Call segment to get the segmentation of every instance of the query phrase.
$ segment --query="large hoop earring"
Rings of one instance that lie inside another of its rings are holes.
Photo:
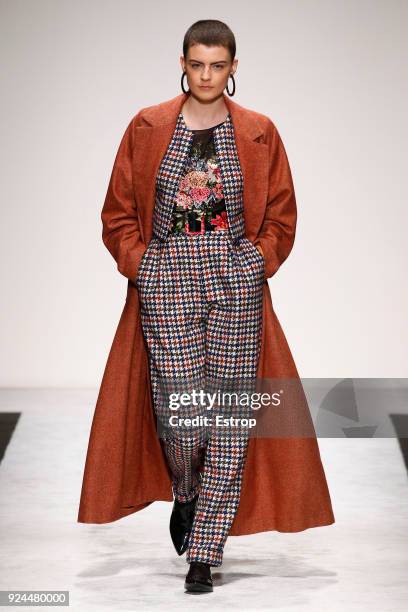
[[[232,97],[235,93],[235,80],[233,74],[228,75],[232,78],[233,86],[233,90],[231,93],[228,89],[228,80],[227,83],[226,89],[229,96]]]
[[[182,90],[185,94],[190,93],[190,89],[188,89],[187,92],[184,88],[183,79],[184,81],[184,76],[186,75],[186,71],[184,71],[181,78],[181,86]]]

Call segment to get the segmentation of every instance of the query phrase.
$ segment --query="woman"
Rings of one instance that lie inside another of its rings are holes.
[[[192,25],[185,35],[181,60],[183,94],[167,102],[140,111],[129,124],[118,151],[102,214],[104,242],[118,263],[118,269],[129,279],[128,298],[104,375],[92,426],[78,520],[82,522],[107,522],[136,511],[159,499],[169,500],[168,481],[175,497],[170,522],[171,538],[179,556],[185,552],[189,568],[185,582],[186,591],[213,591],[211,568],[221,566],[227,536],[273,529],[290,532],[334,522],[329,494],[307,405],[297,421],[302,423],[302,436],[285,440],[270,436],[250,440],[248,426],[220,430],[214,423],[216,415],[252,416],[241,407],[236,414],[221,402],[213,406],[210,425],[204,420],[210,410],[206,400],[177,402],[177,427],[173,426],[175,411],[168,399],[203,389],[210,394],[217,390],[248,392],[258,375],[299,378],[278,321],[271,310],[267,281],[289,255],[295,237],[296,203],[290,171],[283,145],[273,123],[265,116],[230,102],[223,92],[231,78],[235,94],[235,37],[226,24],[216,20],[202,20]],[[136,299],[143,339],[143,348],[134,328],[125,328]],[[134,409],[135,390],[145,364],[148,400],[140,394],[146,389],[139,384],[138,411]],[[268,331],[275,337],[278,354],[271,357],[265,349],[265,335]],[[153,443],[151,407],[156,415],[160,445]],[[284,478],[269,477],[285,463]],[[155,204],[147,205],[153,183]],[[182,419],[196,416],[195,427]],[[111,504],[106,501],[106,492],[114,493]],[[186,75],[189,91],[183,88]],[[301,401],[292,402],[298,411]],[[247,492],[252,486],[251,503]]]

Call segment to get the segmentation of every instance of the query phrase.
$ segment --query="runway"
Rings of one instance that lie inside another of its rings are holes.
[[[406,468],[398,440],[394,438],[319,438],[319,446],[332,500],[336,524],[289,534],[271,532],[228,538],[225,549],[223,566],[213,569],[214,593],[194,595],[184,593],[183,582],[188,566],[184,558],[176,555],[167,530],[172,504],[158,501],[143,510],[113,523],[98,525],[80,524],[76,522],[86,448],[97,394],[97,389],[2,389],[0,393],[0,414],[4,455],[0,463],[0,483],[1,557],[0,588],[4,590],[68,590],[70,610],[81,611],[180,610],[181,606],[215,610],[293,610],[304,612],[405,611],[408,606],[408,488]]]

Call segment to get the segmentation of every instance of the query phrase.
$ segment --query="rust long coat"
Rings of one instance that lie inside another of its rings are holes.
[[[138,291],[134,283],[141,259],[151,239],[156,175],[175,128],[177,117],[188,94],[183,93],[167,101],[140,110],[131,120],[119,145],[102,212],[103,241],[116,261],[119,272],[128,279],[126,299],[103,375],[91,428],[80,499],[78,523],[108,523],[137,512],[157,500],[173,502],[171,477],[161,442],[157,434],[152,402],[148,356],[141,325]],[[245,236],[255,244],[261,244],[265,260],[265,280],[263,288],[262,342],[257,376],[261,378],[300,378],[284,334],[274,311],[267,279],[273,276],[290,253],[294,241],[297,215],[294,188],[285,150],[276,127],[267,116],[243,107],[224,94],[224,100],[233,121],[237,150],[244,178]],[[315,434],[304,437],[250,437],[239,506],[229,535],[242,535],[265,531],[295,532],[314,527],[332,524],[334,520],[330,497]],[[306,403],[297,415],[310,423],[310,413]]]

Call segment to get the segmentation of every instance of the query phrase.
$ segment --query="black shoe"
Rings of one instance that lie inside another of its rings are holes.
[[[194,518],[196,503],[199,495],[197,494],[191,501],[183,503],[175,499],[169,525],[171,537],[175,548],[178,554],[181,555],[186,551],[191,530]]]
[[[185,580],[185,589],[190,592],[213,592],[213,584],[210,564],[197,561],[190,562],[190,567]]]

